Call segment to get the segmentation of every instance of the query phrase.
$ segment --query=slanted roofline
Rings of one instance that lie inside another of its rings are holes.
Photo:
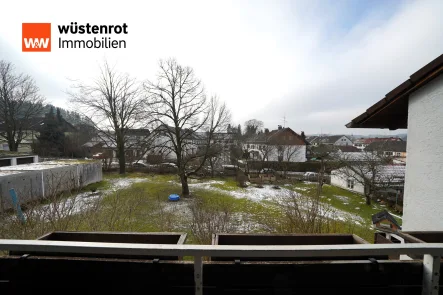
[[[402,129],[407,129],[408,113],[408,99],[410,94],[419,89],[443,73],[443,54],[438,57],[411,75],[410,78],[389,92],[386,96],[366,110],[367,111],[355,118],[349,123],[345,125],[348,128],[387,128],[391,130]]]

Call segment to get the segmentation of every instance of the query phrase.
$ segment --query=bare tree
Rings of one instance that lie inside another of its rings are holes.
[[[182,196],[189,196],[188,176],[199,170],[204,164],[208,156],[214,133],[225,129],[230,119],[230,114],[225,104],[221,104],[217,98],[213,96],[209,101],[205,94],[201,81],[197,79],[192,68],[181,66],[174,58],[159,62],[160,69],[156,82],[148,81],[143,85],[146,92],[146,103],[150,111],[151,118],[157,127],[152,134],[156,137],[155,147],[164,151],[168,151],[175,156],[182,187]],[[187,164],[195,158],[200,158],[199,165],[191,171],[187,171]]]
[[[289,163],[294,162],[294,161],[303,151],[302,146],[300,145],[276,145],[276,149],[278,154],[278,158],[279,166],[283,169],[284,173],[284,177],[285,175],[286,177],[289,164]]]
[[[262,121],[255,119],[251,119],[245,122],[245,136],[249,136],[254,135],[261,131],[264,125]]]
[[[384,189],[404,183],[404,170],[400,166],[400,171],[396,171],[396,166],[391,166],[392,158],[383,154],[370,151],[365,151],[358,153],[335,153],[334,158],[342,168],[335,170],[334,173],[339,177],[346,181],[351,181],[353,186],[357,184],[362,185],[367,205],[371,205],[371,197],[375,195]]]
[[[38,94],[39,90],[34,81],[30,76],[22,73],[16,73],[13,65],[9,62],[0,59],[0,119],[3,123],[3,127],[0,136],[8,140],[9,151],[17,151],[20,144],[30,131],[36,128],[34,119],[42,115],[43,109],[44,98]]]
[[[321,195],[322,191],[326,169],[326,165],[328,162],[331,166],[331,164],[335,158],[334,156],[337,151],[337,150],[334,146],[324,145],[321,145],[317,146],[312,146],[310,147],[311,157],[314,158],[318,161],[320,161],[320,168],[318,171],[317,195]]]
[[[98,131],[99,136],[107,145],[115,145],[120,168],[119,170],[120,174],[124,174],[126,165],[125,152],[128,138],[127,133],[131,128],[140,127],[140,122],[143,111],[139,85],[135,79],[131,78],[128,74],[119,72],[105,61],[100,68],[100,75],[89,84],[83,83],[78,83],[72,86],[74,90],[69,93],[72,102],[79,106],[84,115],[90,119]]]

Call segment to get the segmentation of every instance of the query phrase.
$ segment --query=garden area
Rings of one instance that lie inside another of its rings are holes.
[[[10,212],[1,216],[0,238],[34,239],[48,232],[70,230],[74,231],[181,232],[188,233],[188,243],[210,244],[213,233],[353,233],[372,243],[374,231],[371,220],[372,215],[387,208],[377,203],[367,206],[363,196],[329,185],[324,185],[320,198],[316,196],[316,183],[304,182],[290,182],[257,186],[252,184],[245,188],[239,187],[234,177],[189,179],[191,198],[182,198],[176,202],[167,201],[170,194],[180,194],[181,187],[178,175],[164,174],[129,173],[124,176],[114,173],[106,174],[103,181],[85,187],[79,191],[70,192],[24,208],[25,223]],[[402,217],[393,214],[400,224]]]

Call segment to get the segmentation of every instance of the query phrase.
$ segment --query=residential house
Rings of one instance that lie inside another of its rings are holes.
[[[374,182],[370,184],[380,188],[379,193],[387,193],[402,194],[404,185],[405,173],[405,166],[397,165],[381,165],[374,168],[373,167],[369,168],[363,173],[358,169],[358,173],[347,167],[340,168],[331,171],[331,185],[346,189],[360,194],[364,194],[370,190],[369,184],[365,183],[364,179],[374,179]]]
[[[344,135],[333,135],[331,136],[321,135],[311,139],[312,140],[308,142],[313,146],[326,145],[345,146],[350,145],[348,146],[354,145],[352,141],[348,136]]]
[[[277,130],[267,131],[258,134],[250,138],[245,141],[242,148],[248,154],[250,159],[271,161],[304,162],[306,161],[307,149],[308,142],[302,136],[298,134],[290,128],[284,128],[279,125]]]
[[[366,148],[369,145],[376,142],[399,142],[403,141],[401,138],[397,137],[385,137],[387,138],[380,137],[376,137],[374,138],[361,138],[354,140],[354,146],[362,150]]]
[[[403,221],[403,231],[443,231],[443,171],[442,167],[443,157],[443,54],[414,73],[405,81],[391,91],[384,97],[345,126],[349,128],[387,128],[391,130],[402,129],[408,129],[408,135],[407,154],[408,160],[405,178],[405,183]]]
[[[126,131],[125,148],[126,151],[125,156],[128,162],[145,159],[149,148],[149,137],[150,133],[148,129],[129,129]],[[85,151],[87,157],[92,157],[92,156],[100,153],[104,155],[104,157],[109,158],[117,159],[117,145],[113,137],[114,132],[112,131],[106,132],[100,131],[93,138],[84,144],[82,146]]]
[[[406,158],[406,143],[407,142],[399,140],[401,141],[379,141],[373,142],[367,146],[364,150],[370,152],[376,152],[381,154],[385,156],[389,156],[395,158]]]

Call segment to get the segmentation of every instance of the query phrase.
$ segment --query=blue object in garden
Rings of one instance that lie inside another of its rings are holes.
[[[178,201],[180,200],[180,196],[176,194],[171,194],[170,196],[169,194],[168,200],[171,201]]]
[[[18,216],[22,223],[25,223],[25,217],[22,212],[21,207],[18,201],[17,195],[14,189],[13,188],[9,190],[9,191],[12,201],[14,209],[16,209],[17,213]]]

